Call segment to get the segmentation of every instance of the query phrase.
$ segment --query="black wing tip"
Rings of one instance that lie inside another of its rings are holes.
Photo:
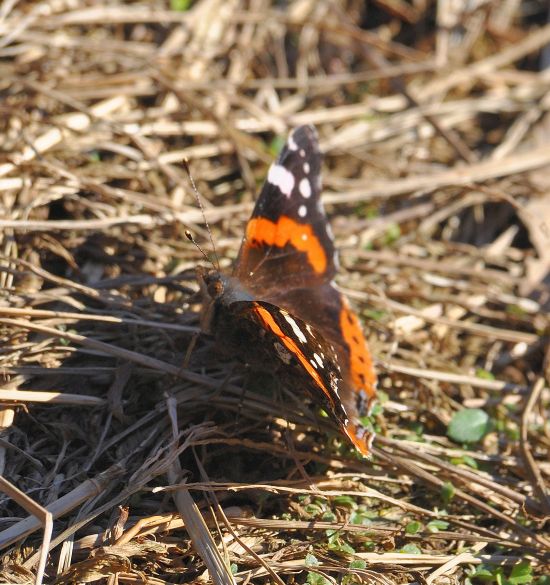
[[[307,162],[311,165],[311,175],[317,175],[320,173],[321,155],[317,130],[313,125],[300,125],[290,131],[284,144],[274,164],[285,166]]]
[[[309,124],[298,126],[291,131],[288,138],[288,143],[292,143],[293,140],[297,144],[299,148],[310,147],[313,145],[317,150],[319,140],[318,133],[314,125]]]
[[[318,174],[320,170],[320,157],[319,138],[316,128],[312,125],[299,125],[289,132],[287,139],[277,159],[276,164],[288,164],[288,160],[292,161],[294,160],[301,161],[306,158],[313,164],[312,169],[313,174]]]

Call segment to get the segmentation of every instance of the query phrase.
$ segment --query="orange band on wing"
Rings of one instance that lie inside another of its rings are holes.
[[[307,359],[293,339],[284,334],[269,312],[258,304],[254,310],[268,330],[272,331],[277,337],[286,347],[300,362],[311,377],[327,397],[330,402],[331,406],[334,406],[334,400],[330,393],[325,386],[318,372]]]
[[[375,396],[375,392],[376,376],[374,370],[371,356],[357,317],[343,298],[343,307],[340,314],[340,325],[343,336],[350,350],[350,367],[352,379],[357,390],[364,389],[370,399]]]
[[[265,244],[282,248],[289,244],[299,251],[306,253],[309,262],[316,273],[321,274],[326,270],[327,264],[326,254],[317,237],[310,226],[306,224],[301,224],[286,216],[281,216],[278,221],[274,222],[266,218],[260,217],[251,219],[248,223],[246,230],[246,237],[251,246]]]
[[[344,427],[345,433],[362,455],[366,456],[370,456],[372,442],[374,438],[374,433],[371,432],[364,428],[352,423],[347,423]]]

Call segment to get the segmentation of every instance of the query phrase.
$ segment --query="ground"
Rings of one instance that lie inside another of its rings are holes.
[[[210,0],[135,3],[58,0],[49,3],[5,1],[0,8],[0,386],[1,579],[5,583],[255,583],[498,584],[549,583],[550,371],[548,336],[550,329],[550,28],[545,0],[464,3],[441,0],[300,0],[289,2]],[[205,217],[223,269],[229,271],[261,182],[290,129],[304,123],[316,125],[323,154],[324,197],[343,265],[336,280],[357,309],[375,359],[380,397],[374,416],[377,435],[370,461],[357,456],[314,403],[292,396],[270,376],[253,372],[218,354],[208,336],[198,336],[200,302],[194,268],[206,260],[184,234],[188,229],[207,255],[214,258]],[[185,160],[201,194],[204,218],[187,175]]]

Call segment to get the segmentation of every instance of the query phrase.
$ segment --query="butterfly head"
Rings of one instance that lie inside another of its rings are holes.
[[[249,292],[244,289],[237,279],[230,277],[224,275],[217,270],[211,268],[197,267],[197,277],[202,291],[206,298],[213,302],[217,302],[227,305],[237,301],[252,301],[253,299]]]
[[[225,279],[217,270],[211,269],[206,269],[200,266],[197,270],[198,279],[207,295],[212,300],[216,300],[223,296],[225,288]]]

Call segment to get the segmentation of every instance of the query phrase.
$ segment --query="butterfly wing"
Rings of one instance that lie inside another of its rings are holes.
[[[231,304],[231,310],[238,319],[245,319],[257,326],[253,330],[259,332],[255,342],[256,348],[264,347],[281,362],[283,378],[291,379],[290,387],[299,385],[314,399],[322,404],[348,438],[363,455],[368,456],[374,435],[361,424],[359,417],[358,394],[351,394],[349,386],[349,372],[340,368],[341,356],[337,349],[320,330],[278,306],[264,301],[239,301]],[[350,347],[350,355],[358,357],[357,348]],[[357,323],[357,330],[350,331],[353,335],[361,333]]]
[[[271,166],[266,180],[247,226],[233,274],[253,295],[264,298],[274,289],[290,289],[317,286],[331,280],[336,272],[336,258],[333,240],[321,200],[321,154],[319,150],[317,133],[313,126],[300,126],[291,133],[277,160]]]
[[[313,324],[320,334],[335,350],[343,382],[340,389],[339,397],[349,415],[350,423],[361,428],[360,417],[369,413],[375,399],[377,380],[372,357],[358,318],[344,295],[338,291],[332,283],[327,283],[319,287],[287,291],[271,297],[269,301],[285,310],[305,323]]]
[[[360,417],[368,411],[374,399],[376,379],[371,356],[357,317],[342,294],[331,284],[337,269],[337,257],[330,229],[321,200],[321,157],[316,130],[311,126],[301,126],[291,133],[276,162],[272,165],[246,229],[233,276],[257,301],[248,304],[254,309],[249,312],[263,331],[269,332],[278,357],[290,355],[294,361],[293,373],[300,378],[312,397],[319,397],[327,410],[361,453],[367,456],[372,435],[361,424]],[[316,359],[321,358],[322,366]]]

